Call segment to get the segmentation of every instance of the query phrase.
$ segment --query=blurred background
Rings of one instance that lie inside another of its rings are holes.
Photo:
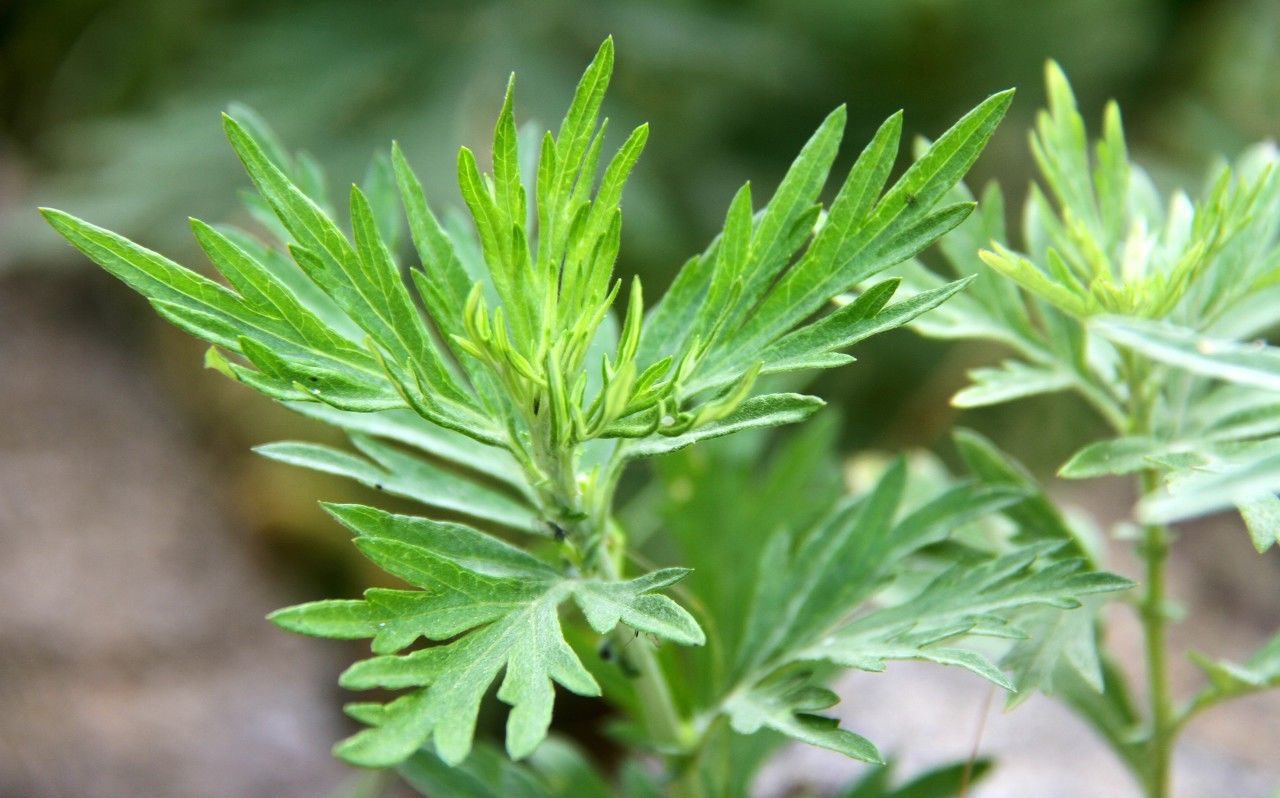
[[[1015,106],[969,178],[972,186],[997,178],[1017,204],[1032,173],[1025,132],[1042,100],[1042,63],[1056,57],[1069,73],[1087,119],[1097,121],[1106,97],[1120,101],[1133,151],[1162,182],[1198,185],[1213,158],[1280,132],[1280,0],[897,0],[755,0],[467,2],[290,2],[262,0],[9,0],[0,14],[0,796],[327,796],[372,786],[328,758],[327,747],[346,732],[335,679],[352,650],[277,633],[260,618],[283,603],[353,591],[364,578],[343,533],[316,508],[315,499],[358,499],[354,487],[253,458],[248,446],[284,437],[333,437],[200,367],[202,347],[161,323],[143,302],[54,238],[33,207],[58,206],[188,263],[197,263],[185,218],[235,219],[246,180],[221,136],[218,113],[234,100],[257,108],[291,147],[306,149],[327,167],[334,187],[359,179],[372,152],[399,138],[439,208],[460,204],[453,184],[455,147],[487,141],[509,70],[519,72],[518,109],[543,125],[558,121],[578,75],[605,34],[615,34],[619,61],[606,107],[615,135],[649,119],[650,144],[627,192],[620,273],[643,275],[651,297],[718,229],[731,194],[748,177],[767,195],[816,124],[837,103],[849,103],[845,165],[886,115],[905,108],[907,134],[934,136],[992,91],[1017,86]],[[860,347],[858,365],[824,376],[813,389],[840,409],[845,451],[944,446],[951,425],[973,425],[1048,476],[1097,421],[1068,402],[1040,398],[990,411],[956,411],[947,404],[967,369],[993,357],[980,347],[952,347],[899,331]],[[1255,554],[1229,518],[1189,527],[1175,565],[1181,596],[1202,618],[1174,642],[1238,655],[1278,624],[1280,566]],[[1018,779],[1059,767],[1066,795],[1127,794],[1125,776],[1046,702],[1034,700],[1016,716],[992,716],[982,751],[1011,758],[975,795],[1050,795]],[[906,766],[968,755],[986,689],[937,670],[903,667],[898,674],[851,681],[858,727],[905,749],[936,734],[932,726],[904,727],[892,695],[919,695],[946,729]],[[1275,758],[1280,706],[1258,698],[1194,727],[1182,753],[1186,794],[1266,796],[1280,781]],[[780,795],[818,771],[826,788],[855,769],[809,752],[786,758],[761,781],[763,794]],[[1124,515],[1130,499],[1122,485],[1092,485],[1063,494],[1103,521]],[[1098,765],[1063,764],[1062,746]]]

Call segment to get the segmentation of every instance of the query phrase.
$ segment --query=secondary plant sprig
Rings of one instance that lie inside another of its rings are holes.
[[[1022,216],[1022,252],[1007,243],[1002,195],[994,186],[984,193],[981,210],[942,243],[953,276],[975,278],[970,290],[916,325],[929,336],[995,339],[1016,353],[1001,365],[970,371],[971,383],[952,399],[960,407],[984,406],[1044,393],[1073,390],[1106,420],[1114,436],[1085,445],[1061,467],[1061,476],[1077,479],[1129,474],[1138,490],[1136,550],[1144,565],[1145,590],[1136,608],[1144,631],[1147,691],[1145,714],[1136,711],[1123,676],[1097,649],[1100,636],[1092,625],[1080,627],[1070,647],[1092,654],[1067,661],[1073,668],[1042,669],[1029,684],[1057,693],[1099,729],[1152,798],[1168,796],[1173,749],[1178,733],[1192,715],[1228,699],[1280,684],[1280,638],[1275,638],[1245,663],[1228,663],[1191,653],[1209,679],[1200,694],[1179,707],[1169,688],[1167,630],[1171,615],[1165,575],[1173,522],[1223,508],[1237,507],[1260,553],[1280,536],[1280,381],[1276,355],[1255,338],[1275,328],[1280,274],[1280,177],[1274,145],[1254,146],[1232,166],[1218,165],[1197,198],[1181,190],[1162,198],[1145,172],[1129,156],[1118,107],[1112,102],[1104,111],[1101,137],[1091,147],[1070,86],[1056,63],[1046,69],[1049,108],[1039,114],[1030,144],[1044,183],[1032,187]],[[903,270],[910,290],[931,291],[943,278],[915,262]],[[970,196],[958,188],[955,200]]]

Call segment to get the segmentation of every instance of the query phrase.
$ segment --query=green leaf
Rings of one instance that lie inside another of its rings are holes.
[[[968,375],[973,384],[957,393],[952,399],[953,406],[964,408],[987,406],[1025,397],[1064,390],[1074,385],[1074,380],[1070,375],[1008,359],[999,368],[982,368],[969,371]]]
[[[537,579],[548,579],[558,573],[555,569],[521,549],[465,525],[412,516],[394,514],[363,505],[324,503],[323,507],[341,523],[360,536],[396,540],[403,543],[427,548],[457,564],[483,575]]]
[[[521,491],[528,491],[525,477],[515,459],[505,450],[481,443],[473,438],[433,424],[414,413],[402,408],[373,412],[356,412],[340,410],[326,405],[309,402],[287,403],[290,408],[301,414],[338,427],[350,433],[372,436],[411,446],[431,456],[499,480]]]
[[[1164,523],[1198,516],[1233,506],[1251,505],[1280,492],[1280,456],[1274,445],[1266,446],[1255,456],[1215,464],[1211,469],[1197,469],[1179,478],[1165,489],[1144,498],[1139,504],[1139,515],[1147,523]]]
[[[367,602],[360,600],[322,600],[293,606],[271,613],[267,618],[287,630],[305,635],[338,639],[357,639],[371,637],[376,633],[376,622],[369,610]]]
[[[987,99],[942,135],[924,156],[917,160],[867,214],[869,198],[878,194],[877,177],[892,160],[898,132],[887,122],[856,164],[834,202],[822,231],[798,264],[786,272],[745,323],[743,330],[722,345],[725,350],[748,351],[777,337],[817,310],[831,297],[887,267],[911,257],[968,216],[972,205],[954,205],[930,212],[939,199],[963,176],[985,145],[1010,103],[1013,92],[1004,92]]]
[[[628,442],[623,450],[627,458],[648,457],[672,452],[701,441],[748,429],[771,427],[805,420],[825,404],[820,398],[798,394],[768,394],[747,399],[733,412],[721,419],[695,428],[681,435],[671,436],[654,435]]]
[[[881,670],[888,659],[917,659],[960,665],[1011,691],[1015,687],[991,663],[974,652],[937,645],[966,633],[990,633],[1007,623],[993,620],[1007,617],[1011,611],[1040,604],[1061,610],[1078,608],[1081,596],[1127,589],[1133,584],[1120,576],[1084,570],[1083,560],[1056,561],[1041,567],[1037,559],[1049,550],[1039,544],[976,566],[958,565],[949,568],[918,592],[898,605],[873,612],[850,623],[797,656],[807,659],[826,659],[841,665],[868,670]]]
[[[388,354],[394,362],[412,364],[420,370],[420,378],[450,399],[467,404],[467,394],[457,385],[441,358],[377,230],[367,199],[353,186],[351,197],[352,224],[355,237],[354,248],[331,219],[275,166],[248,132],[230,117],[223,116],[227,136],[258,189],[305,254],[299,262],[308,273]]]
[[[497,749],[487,745],[478,745],[466,761],[455,766],[447,764],[431,752],[419,751],[398,766],[397,770],[409,785],[426,796],[448,796],[454,798],[556,798],[557,794],[552,792],[539,775],[525,764],[513,762]]]
[[[809,672],[794,670],[780,675],[732,698],[724,707],[733,729],[740,734],[750,735],[767,728],[799,741],[836,751],[854,759],[874,763],[883,761],[876,747],[863,737],[839,727],[836,719],[817,714],[813,711],[829,708],[839,701],[838,696],[829,690],[809,683]]]
[[[1098,646],[1098,629],[1101,597],[1086,598],[1081,609],[1063,612],[1050,608],[1033,608],[1019,618],[1018,624],[1026,636],[1015,642],[999,664],[1010,672],[1013,686],[1006,705],[1008,709],[1015,708],[1038,690],[1051,695],[1059,695],[1066,689],[1062,685],[1067,670],[1098,692],[1104,689],[1104,679]]]
[[[411,276],[428,312],[454,356],[463,366],[472,382],[491,405],[499,403],[490,373],[468,353],[456,345],[454,336],[466,334],[459,309],[465,306],[474,281],[464,266],[452,238],[445,231],[429,207],[421,184],[397,142],[392,144],[392,167],[421,267],[411,270]]]
[[[922,292],[904,301],[878,308],[873,303],[859,304],[865,298],[879,299],[876,295],[868,293],[817,321],[793,331],[767,348],[760,356],[766,365],[764,371],[771,372],[788,370],[799,364],[812,364],[814,358],[852,345],[872,336],[899,327],[936,308],[959,292],[970,280],[964,279],[933,290]]]
[[[573,595],[589,624],[600,634],[606,634],[620,623],[624,623],[634,629],[652,634],[685,645],[704,645],[706,636],[691,615],[668,597],[650,592],[669,585],[682,578],[688,573],[688,569],[666,568],[636,579],[620,582],[584,581],[575,585]]]
[[[1060,551],[1063,557],[1082,557],[1095,566],[1099,561],[1096,543],[1086,538],[1079,529],[1068,521],[1057,507],[1039,488],[1035,480],[1023,466],[998,449],[991,441],[971,430],[959,429],[952,434],[960,456],[973,474],[987,484],[1016,486],[1022,489],[1026,496],[1022,501],[1004,509],[1004,514],[1018,524],[1020,539],[1030,541],[1049,541],[1067,545]]]
[[[993,768],[990,760],[981,759],[970,762],[959,762],[938,767],[920,774],[896,789],[890,786],[893,767],[892,762],[873,770],[846,791],[839,794],[839,798],[963,798],[968,788],[982,779]]]
[[[430,738],[443,762],[460,763],[470,751],[480,701],[499,674],[506,671],[497,697],[512,706],[507,725],[507,750],[514,759],[529,755],[545,737],[554,703],[553,682],[581,695],[597,695],[600,689],[562,637],[557,607],[572,596],[596,630],[606,635],[620,623],[680,643],[700,644],[705,638],[693,617],[669,599],[654,592],[684,577],[685,569],[668,569],[623,582],[563,578],[557,570],[521,550],[471,527],[391,514],[359,505],[328,505],[329,512],[357,533],[356,545],[372,562],[421,590],[369,589],[362,601],[315,602],[281,610],[270,617],[281,626],[301,633],[344,638],[374,637],[374,652],[385,654],[353,665],[342,675],[341,684],[352,689],[415,688],[415,692],[377,708],[361,708],[358,713],[373,726],[339,745],[336,753],[356,764],[382,768],[405,760]],[[399,656],[391,655],[421,637],[444,643]]]
[[[1093,478],[1102,476],[1130,474],[1152,466],[1151,457],[1170,454],[1170,447],[1149,438],[1127,437],[1097,442],[1086,446],[1074,454],[1059,470],[1059,476],[1071,479]]]
[[[1280,686],[1280,635],[1275,635],[1242,665],[1223,660],[1214,660],[1195,651],[1190,654],[1191,659],[1206,675],[1209,683],[1197,694],[1186,711],[1186,717],[1191,717],[1214,705],[1275,687]]]
[[[250,262],[248,256],[199,222],[195,226],[212,252],[241,271],[231,273],[257,297],[257,305],[228,289],[126,239],[52,208],[41,210],[47,220],[65,238],[101,266],[155,303],[190,312],[182,326],[205,340],[236,352],[242,337],[270,346],[273,351],[301,358],[313,358],[335,370],[347,370],[375,383],[383,381],[374,359],[327,335],[338,351],[326,352],[316,351],[312,335],[317,333],[306,311],[299,311],[293,321],[281,317],[277,302],[291,308],[286,290],[268,285],[272,279]]]
[[[356,446],[368,459],[323,445],[299,442],[281,442],[255,447],[255,451],[271,459],[302,467],[350,478],[372,488],[419,501],[425,505],[496,523],[526,532],[547,534],[537,512],[522,501],[372,438],[356,435],[351,438]]]
[[[743,288],[745,293],[747,273],[753,275],[752,286],[767,282],[791,257],[799,243],[793,242],[793,231],[817,201],[818,195],[826,180],[843,134],[847,110],[841,105],[827,116],[800,152],[762,213],[752,235],[752,262],[744,270]],[[714,253],[718,240],[707,252],[686,262],[673,283],[646,320],[639,352],[639,362],[644,365],[655,362],[668,352],[681,351],[686,347],[693,325],[709,289],[717,259]]]
[[[451,643],[400,657],[382,657],[355,664],[343,675],[342,684],[352,688],[424,686],[411,700],[390,710],[381,725],[361,732],[336,747],[336,754],[356,764],[376,767],[397,764],[432,737],[438,754],[446,763],[457,764],[469,754],[480,701],[500,671],[507,671],[497,696],[512,707],[507,726],[507,751],[514,759],[528,755],[544,737],[550,722],[554,698],[552,680],[581,695],[598,695],[598,686],[562,638],[556,607],[563,598],[563,587],[549,582],[539,594],[527,584],[492,580],[462,579],[458,569],[443,567],[444,560],[429,561],[410,546],[389,541],[369,541],[361,549],[381,563],[398,562],[409,571],[421,567],[438,588],[446,591],[440,600],[451,599],[455,593],[478,603],[474,621],[486,624]]]
[[[1093,323],[1098,332],[1118,344],[1158,361],[1189,370],[1194,373],[1273,391],[1280,391],[1280,353],[1273,348],[1255,344],[1243,344],[1215,339],[1169,324],[1132,319],[1106,318]]]

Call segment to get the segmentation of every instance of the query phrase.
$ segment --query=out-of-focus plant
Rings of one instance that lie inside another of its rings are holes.
[[[1135,606],[1145,631],[1148,695],[1146,714],[1137,713],[1119,671],[1107,663],[1067,676],[1044,670],[1046,682],[1094,724],[1154,797],[1169,795],[1170,760],[1177,735],[1190,718],[1222,700],[1280,684],[1280,637],[1242,665],[1191,655],[1207,672],[1208,686],[1180,706],[1169,691],[1165,629],[1173,614],[1165,588],[1165,564],[1173,533],[1168,523],[1232,505],[1238,507],[1260,553],[1280,535],[1280,358],[1257,338],[1280,324],[1280,177],[1274,145],[1258,145],[1231,166],[1219,165],[1197,199],[1179,190],[1164,198],[1128,154],[1118,107],[1107,105],[1101,137],[1091,145],[1063,71],[1051,62],[1047,69],[1049,108],[1040,114],[1030,144],[1045,184],[1032,187],[1023,214],[1023,252],[1006,243],[1002,196],[994,187],[984,195],[982,209],[942,244],[955,276],[975,278],[971,289],[916,325],[927,336],[992,339],[1009,347],[1016,356],[997,367],[977,369],[952,402],[961,407],[985,406],[1046,392],[1073,391],[1112,427],[1113,437],[1084,446],[1061,467],[1061,476],[1076,479],[1132,474],[1140,491],[1136,552],[1145,564],[1145,592]],[[942,278],[916,262],[906,268],[906,282],[915,290],[933,290]]]
[[[259,193],[247,203],[274,243],[237,229],[191,222],[196,239],[228,284],[217,283],[108,231],[59,211],[43,211],[50,224],[80,250],[148,299],[163,318],[211,344],[206,364],[276,400],[348,431],[359,454],[307,443],[276,443],[259,449],[271,458],[352,478],[468,522],[400,515],[361,505],[325,505],[352,532],[361,553],[412,589],[370,588],[361,599],[322,600],[280,610],[271,619],[286,629],[323,637],[372,639],[373,657],[353,665],[340,679],[346,688],[406,690],[386,703],[352,703],[347,712],[368,727],[336,746],[339,757],[367,767],[403,766],[408,779],[457,795],[588,795],[599,778],[546,740],[558,686],[584,696],[606,695],[623,716],[618,733],[636,755],[651,754],[665,766],[656,776],[634,768],[622,782],[626,794],[742,795],[759,753],[780,735],[878,762],[873,744],[819,712],[838,700],[823,682],[844,667],[880,671],[889,660],[912,659],[958,665],[1009,688],[1013,683],[978,650],[961,644],[975,637],[1036,637],[1018,625],[1028,613],[1057,615],[1092,594],[1124,588],[1127,581],[1092,569],[1091,559],[1025,480],[985,442],[971,436],[960,442],[978,478],[908,495],[907,468],[895,463],[864,493],[809,492],[786,470],[775,472],[776,525],[744,530],[708,522],[676,561],[705,573],[677,601],[662,593],[689,575],[686,566],[633,569],[638,550],[615,512],[615,492],[625,465],[721,436],[805,420],[823,403],[814,396],[756,390],[764,375],[836,367],[852,361],[841,349],[939,306],[969,282],[967,277],[891,304],[898,279],[881,280],[844,307],[823,313],[832,297],[913,256],[965,219],[974,204],[943,202],[980,153],[1011,100],[1010,91],[991,96],[949,129],[886,189],[898,150],[901,114],[891,116],[864,147],[827,208],[818,201],[843,135],[844,108],[832,112],[810,139],[768,203],[757,209],[749,183],[734,196],[721,235],[685,264],[668,293],[647,311],[639,281],[631,283],[620,324],[611,313],[623,283],[611,276],[620,243],[622,189],[649,135],[642,125],[606,160],[600,109],[612,70],[613,42],[606,41],[585,73],[557,133],[522,135],[515,121],[512,80],[494,130],[490,173],[463,147],[456,174],[471,220],[436,218],[401,148],[375,161],[363,186],[350,189],[349,233],[334,220],[324,180],[311,158],[290,156],[252,113],[240,110],[225,119],[226,134]],[[496,698],[509,706],[503,755],[473,747],[481,704],[496,682]],[[399,204],[420,262],[407,285],[395,256],[403,232]],[[1002,512],[1014,532],[963,539],[961,533]],[[745,556],[758,570],[744,579]],[[514,762],[533,755],[534,770]]]

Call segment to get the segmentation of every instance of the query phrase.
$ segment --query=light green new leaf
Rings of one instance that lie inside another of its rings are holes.
[[[629,458],[648,457],[672,452],[701,441],[748,429],[770,427],[802,421],[824,406],[825,402],[816,397],[799,394],[768,394],[747,399],[734,411],[722,419],[697,427],[683,434],[674,436],[653,435],[624,443],[623,454]]]

